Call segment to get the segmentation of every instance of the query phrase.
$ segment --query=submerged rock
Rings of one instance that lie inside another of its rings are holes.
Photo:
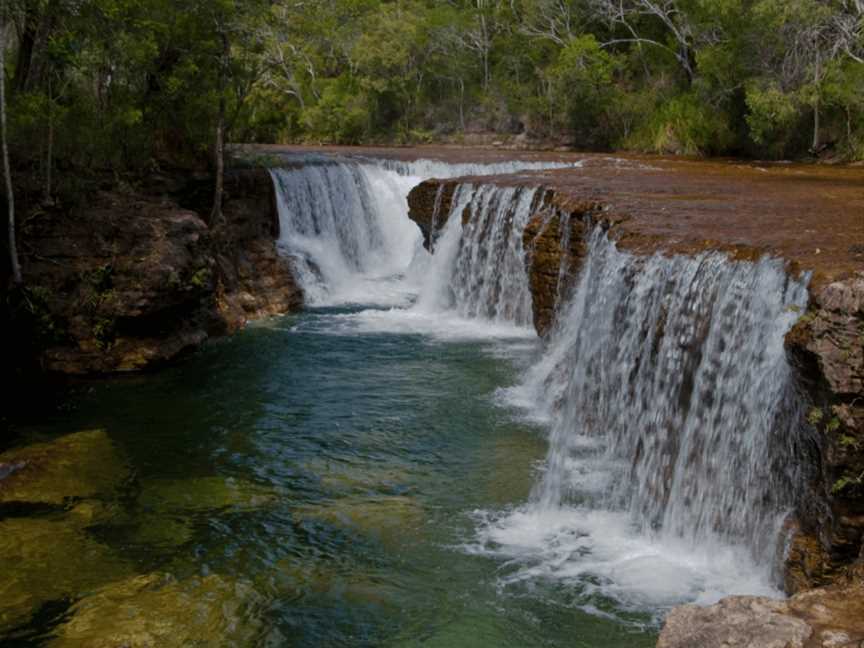
[[[129,476],[128,466],[103,429],[70,434],[50,442],[35,444],[11,450],[0,456],[0,466],[13,466],[0,481],[0,503],[17,503],[63,505],[72,500],[110,496],[118,489]]]
[[[293,558],[280,561],[276,566],[270,585],[280,597],[303,598],[309,597],[330,599],[335,601],[364,606],[397,606],[402,592],[395,584],[387,581],[385,576],[370,572],[351,569],[347,572],[337,566],[320,561],[304,562]]]
[[[129,565],[67,520],[14,518],[0,521],[0,636],[11,629],[27,622],[33,613],[44,603],[74,596],[129,573]]]
[[[143,483],[139,503],[144,508],[158,512],[183,510],[193,512],[217,509],[250,510],[271,505],[277,502],[279,498],[276,491],[240,479],[210,476],[186,479],[161,479]]]
[[[182,581],[165,574],[149,574],[110,584],[81,600],[72,607],[69,620],[55,630],[55,639],[48,644],[52,648],[183,648],[195,646],[252,646],[261,630],[259,611],[264,601],[250,585],[214,575]]]
[[[370,499],[347,497],[316,505],[301,507],[297,512],[299,516],[352,530],[376,539],[386,544],[398,542],[407,535],[415,534],[424,521],[424,512],[418,503],[412,498],[401,496],[386,496]]]
[[[328,460],[314,460],[305,464],[304,469],[317,476],[323,486],[330,490],[344,492],[368,491],[385,492],[397,492],[404,491],[411,479],[411,475],[408,469],[404,467],[391,467],[383,466],[372,463],[367,464],[361,463],[336,462]]]
[[[711,606],[684,605],[673,609],[668,615],[656,648],[730,648],[734,646],[744,648],[850,648],[864,644],[864,582],[851,585],[812,590],[795,596],[785,601],[753,596],[735,596],[726,598]]]

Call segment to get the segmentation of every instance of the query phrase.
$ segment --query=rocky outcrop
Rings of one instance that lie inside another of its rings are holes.
[[[232,171],[226,178],[224,222],[211,228],[199,214],[206,212],[196,204],[195,191],[206,181],[164,184],[139,190],[100,192],[89,202],[67,211],[49,210],[36,213],[22,224],[22,258],[28,292],[27,307],[34,321],[41,364],[49,373],[78,374],[125,372],[146,368],[172,359],[212,336],[234,331],[249,319],[296,309],[303,299],[287,262],[278,255],[275,244],[279,229],[272,184],[265,169]]]
[[[452,209],[452,203],[458,183],[444,180],[429,180],[421,183],[410,192],[408,198],[409,216],[419,227],[422,233],[424,241],[424,247],[428,250],[433,250],[435,241],[446,223]]]
[[[693,605],[678,606],[669,613],[657,644],[658,648],[725,648],[736,646],[751,648],[850,648],[864,645],[864,583],[807,591],[784,601],[761,597],[739,596],[725,598],[715,605],[704,607]]]
[[[570,287],[577,274],[587,250],[586,243],[587,234],[598,220],[599,206],[592,204],[565,207],[554,203],[555,194],[547,193],[540,208],[530,219],[523,233],[523,245],[526,252],[526,262],[532,298],[534,327],[541,336],[546,334],[554,322],[554,315],[557,305]]]
[[[811,401],[807,415],[808,423],[814,430],[818,456],[813,459],[817,469],[814,504],[800,513],[787,562],[786,589],[791,593],[832,582],[864,551],[864,272],[811,290],[811,305],[787,337],[787,346]]]

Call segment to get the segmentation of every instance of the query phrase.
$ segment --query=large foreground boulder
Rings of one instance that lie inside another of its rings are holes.
[[[712,606],[685,605],[674,608],[668,615],[658,642],[658,648],[855,648],[864,645],[864,582],[855,584],[813,590],[796,595],[785,601],[762,597],[742,596],[729,597]]]

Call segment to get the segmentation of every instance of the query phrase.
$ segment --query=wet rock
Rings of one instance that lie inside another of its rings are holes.
[[[69,620],[56,629],[54,639],[47,645],[53,648],[183,648],[193,646],[253,646],[261,631],[259,611],[264,602],[251,586],[214,575],[182,581],[165,574],[152,574],[133,578],[108,585],[81,600],[72,607]]]
[[[274,187],[269,173],[264,169],[233,170],[226,175],[225,184],[226,195],[223,209],[226,225],[215,233],[217,251],[215,258],[221,284],[216,294],[220,315],[229,332],[235,330],[250,320],[295,311],[303,306],[302,291],[296,282],[289,261],[279,254],[275,242],[279,236],[279,221]]]
[[[278,502],[278,493],[270,489],[239,479],[212,476],[186,479],[166,479],[144,482],[138,502],[143,509],[158,512],[166,512],[181,511],[194,512],[225,509],[238,511],[249,510],[272,505]]]
[[[535,330],[542,336],[546,334],[551,327],[559,300],[566,292],[577,275],[586,250],[585,236],[590,223],[590,210],[567,212],[547,203],[541,210],[530,219],[523,233],[523,244],[526,251],[526,261],[532,298],[532,304]]]
[[[0,521],[0,618],[0,637],[5,632],[28,621],[43,603],[76,596],[82,592],[128,574],[131,570],[129,565],[66,519],[40,519],[12,518]]]
[[[437,238],[447,221],[451,210],[453,198],[459,182],[440,180],[429,180],[423,182],[411,190],[408,197],[409,213],[409,218],[419,226],[423,235],[424,247],[431,251]]]
[[[309,597],[329,599],[354,605],[382,607],[388,605],[397,606],[402,592],[396,584],[387,581],[387,577],[373,572],[364,572],[351,569],[347,571],[321,561],[310,562],[300,562],[295,558],[278,562],[269,585],[280,597],[303,598]]]
[[[815,503],[811,503],[800,515],[800,529],[793,542],[787,565],[787,590],[791,593],[832,582],[842,575],[843,569],[855,560],[864,548],[864,274],[860,274],[816,288],[811,291],[811,305],[787,336],[786,344],[803,384],[811,395],[812,405],[806,414],[806,423],[812,427],[819,449],[814,488]]]
[[[126,462],[103,430],[94,430],[70,434],[50,442],[35,444],[11,450],[0,455],[0,465],[15,466],[0,482],[0,503],[15,503],[63,505],[73,500],[112,496],[129,476],[129,470]]]
[[[784,601],[761,597],[739,596],[728,597],[714,605],[706,607],[686,605],[675,608],[669,613],[657,644],[658,648],[730,648],[737,645],[743,648],[822,648],[857,647],[864,641],[864,583],[811,590]]]

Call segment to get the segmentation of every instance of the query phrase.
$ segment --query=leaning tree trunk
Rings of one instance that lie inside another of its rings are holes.
[[[8,214],[8,240],[11,270],[14,283],[20,286],[23,281],[17,250],[15,226],[15,207],[7,140],[6,98],[5,87],[5,57],[6,41],[5,6],[0,11],[0,140],[2,140],[2,153]]]
[[[222,45],[222,51],[220,57],[219,77],[218,81],[219,101],[215,146],[215,157],[216,175],[213,205],[210,222],[212,226],[219,225],[223,220],[223,214],[222,210],[224,186],[224,158],[225,138],[226,104],[225,94],[227,83],[227,70],[230,53],[230,44],[227,35],[223,29],[220,33]]]

